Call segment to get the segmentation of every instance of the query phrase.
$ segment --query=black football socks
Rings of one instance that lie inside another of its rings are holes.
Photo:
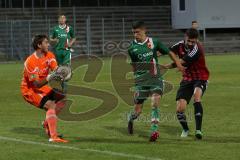
[[[195,116],[196,130],[201,130],[202,122],[203,112],[203,108],[201,102],[196,102],[192,105],[194,105],[194,112]]]
[[[177,117],[183,129],[183,130],[188,131],[189,129],[187,122],[185,113],[183,112],[177,112],[176,115],[177,113]]]

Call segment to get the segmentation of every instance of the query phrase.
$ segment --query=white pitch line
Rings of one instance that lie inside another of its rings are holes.
[[[72,150],[84,151],[91,152],[99,153],[107,155],[123,157],[132,158],[147,160],[163,160],[163,159],[148,157],[146,157],[138,155],[124,153],[118,152],[114,152],[106,150],[101,150],[85,148],[80,148],[68,146],[64,145],[50,144],[39,142],[37,142],[25,140],[13,138],[0,136],[0,140],[2,140],[16,142],[27,144],[36,145],[45,146],[55,148],[67,149]]]

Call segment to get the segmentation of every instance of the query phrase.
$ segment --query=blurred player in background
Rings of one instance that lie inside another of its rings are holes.
[[[192,27],[190,28],[198,30],[199,29],[198,22],[196,21],[192,21]]]
[[[195,20],[193,21],[192,22],[192,26],[191,27],[192,29],[196,29],[198,32],[198,40],[196,41],[201,42],[205,39],[202,38],[205,38],[201,36],[201,32],[202,33],[199,27],[199,25],[197,21]],[[200,42],[200,44],[201,44],[201,43]]]
[[[132,31],[135,39],[130,46],[128,50],[128,53],[130,57],[134,72],[135,82],[135,88],[136,90],[134,100],[135,106],[134,111],[129,115],[128,122],[128,130],[129,134],[133,134],[133,121],[141,114],[144,101],[149,97],[151,97],[151,105],[152,109],[151,114],[151,132],[150,141],[156,141],[159,136],[158,128],[159,116],[159,106],[161,97],[163,93],[163,80],[161,75],[159,66],[158,61],[157,51],[164,55],[169,55],[171,58],[177,65],[182,72],[184,69],[176,55],[161,43],[158,39],[147,37],[146,32],[146,27],[143,21],[138,21],[132,24]]]
[[[58,64],[59,65],[70,65],[71,61],[71,52],[73,51],[72,48],[71,48],[76,40],[73,28],[66,23],[67,20],[65,15],[60,15],[58,19],[59,25],[55,26],[50,36],[50,42],[54,44],[53,49],[54,47],[54,51]]]
[[[44,122],[44,125],[46,132],[49,136],[49,142],[60,142],[65,143],[69,141],[63,139],[58,136],[57,129],[57,115],[64,106],[63,98],[64,100],[64,95],[59,92],[55,92],[51,87],[47,85],[50,80],[56,75],[50,72],[58,68],[54,54],[48,51],[49,44],[47,35],[38,35],[34,37],[32,45],[35,51],[27,58],[24,64],[24,68],[23,77],[21,84],[21,92],[24,99],[29,103],[37,107],[38,108],[46,110],[46,118]]]
[[[183,74],[183,78],[180,84],[180,88],[178,89],[176,98],[177,104],[177,117],[183,129],[181,137],[187,137],[189,134],[189,129],[186,118],[185,111],[187,105],[190,101],[193,96],[194,100],[194,110],[196,127],[195,136],[198,139],[202,139],[203,134],[201,130],[202,126],[203,109],[201,101],[203,95],[206,89],[209,76],[209,72],[207,67],[205,61],[204,49],[198,41],[198,31],[192,28],[187,30],[185,34],[185,39],[173,45],[170,49],[173,52],[180,58],[181,62],[186,68]],[[165,65],[166,68],[176,68],[175,62],[171,64]]]

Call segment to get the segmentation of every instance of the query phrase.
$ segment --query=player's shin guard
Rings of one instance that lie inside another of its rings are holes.
[[[195,120],[196,126],[196,130],[201,130],[202,122],[203,112],[203,108],[201,102],[195,102],[194,105]]]
[[[160,113],[159,115],[160,111],[161,110],[157,107],[153,107],[151,113],[151,132],[156,132],[158,129],[158,125],[160,117]]]
[[[177,116],[178,119],[183,129],[183,130],[188,131],[189,129],[187,122],[185,113],[183,112],[176,112]]]
[[[46,120],[48,124],[50,133],[51,138],[52,137],[56,137],[57,135],[57,118],[55,109],[48,109],[48,111],[46,113]]]

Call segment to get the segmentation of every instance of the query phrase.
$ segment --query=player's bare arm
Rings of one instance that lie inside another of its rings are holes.
[[[51,45],[55,44],[59,42],[59,39],[57,38],[51,38],[49,39],[51,44]]]
[[[163,68],[168,69],[172,69],[177,67],[175,62],[171,63],[170,63],[162,65]],[[179,59],[180,63],[183,65],[186,63],[183,59]],[[184,69],[186,69],[185,66]]]
[[[69,47],[71,48],[74,43],[75,43],[76,39],[77,38],[72,38],[69,43],[68,46]]]
[[[177,67],[179,71],[184,72],[185,68],[182,64],[179,58],[171,51],[169,53],[170,58],[173,60],[176,65],[176,67]]]

